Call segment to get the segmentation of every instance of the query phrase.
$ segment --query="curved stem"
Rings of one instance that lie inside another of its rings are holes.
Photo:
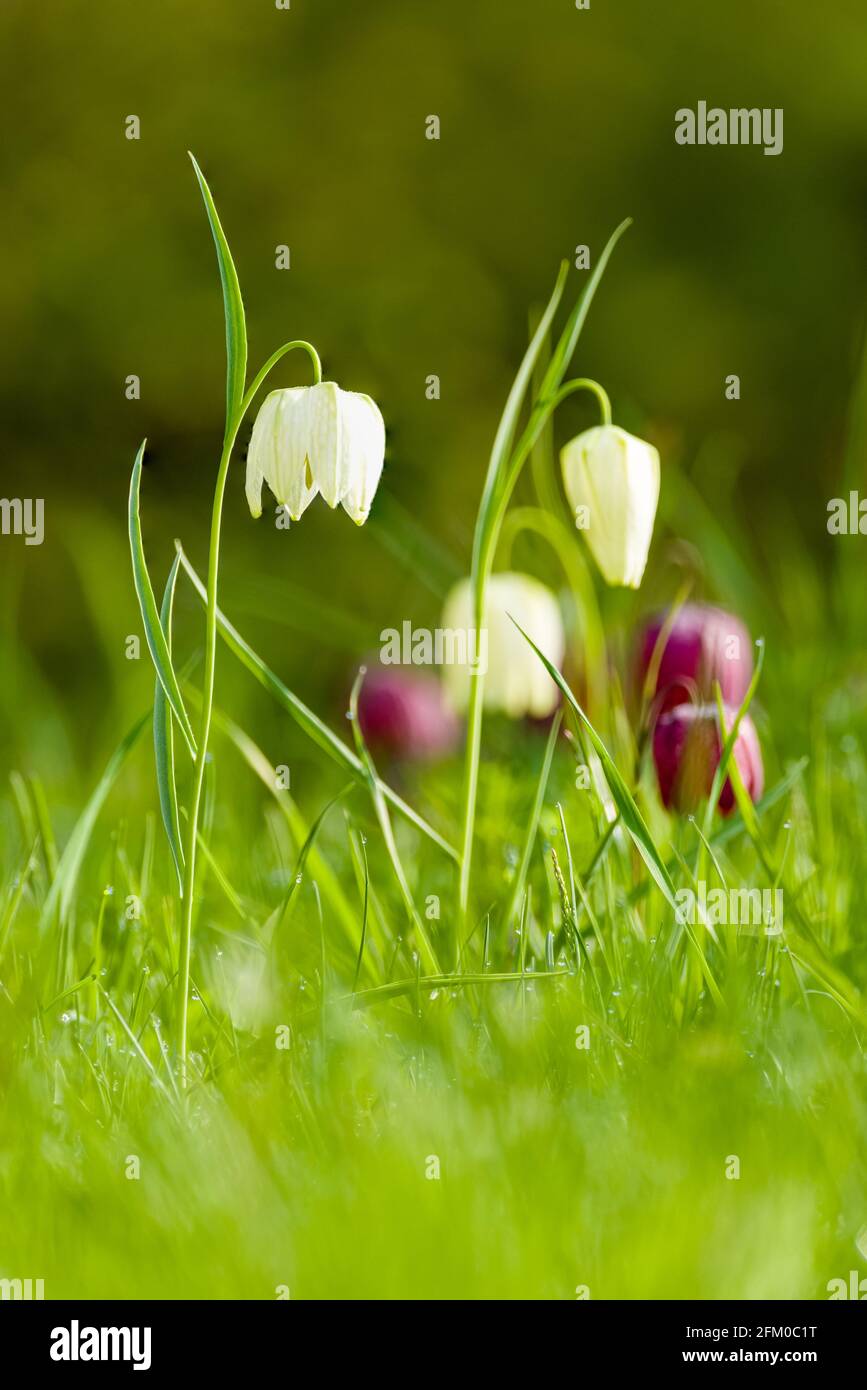
[[[178,1005],[176,1029],[176,1041],[182,1086],[187,1083],[187,1037],[192,931],[195,891],[196,856],[200,810],[212,715],[215,677],[218,581],[222,514],[226,483],[231,455],[240,427],[254,397],[274,365],[288,352],[296,347],[307,351],[312,360],[317,383],[322,379],[319,356],[308,342],[296,340],[283,346],[268,359],[241,400],[236,418],[228,421],[218,471],[212,508],[207,586],[204,681],[202,693],[199,731],[187,828],[187,839],[183,891],[183,911],[178,970]]]
[[[243,397],[240,408],[240,420],[244,417],[252,401],[272,369],[287,353],[294,349],[298,348],[307,352],[311,360],[314,371],[314,384],[320,384],[322,379],[322,372],[320,359],[316,351],[311,344],[303,340],[293,340],[283,345],[272,354],[260,370]]]
[[[569,396],[581,390],[587,390],[593,393],[599,402],[604,426],[610,426],[612,422],[612,411],[609,397],[601,384],[590,378],[576,378],[564,384],[552,399],[551,406],[552,411]]]
[[[564,384],[551,398],[537,404],[514,453],[498,496],[491,522],[481,546],[479,573],[483,592],[490,574],[503,520],[524,464],[542,432],[547,422],[562,402],[579,390],[592,390],[600,401],[604,420],[610,422],[611,414],[610,402],[606,392],[598,383],[588,378],[578,378]]]

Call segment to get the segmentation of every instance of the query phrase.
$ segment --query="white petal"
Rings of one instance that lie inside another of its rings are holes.
[[[641,584],[651,543],[660,490],[660,464],[658,452],[651,446],[630,436],[628,459],[628,484],[629,500],[627,534],[627,585],[637,589]]]
[[[385,445],[385,428],[382,416],[375,402],[368,395],[340,391],[341,418],[341,450],[348,481],[341,499],[344,508],[356,524],[362,524],[366,521],[383,469]]]
[[[502,707],[515,718],[527,714],[542,718],[553,712],[559,701],[558,688],[513,622],[513,618],[558,669],[562,664],[565,648],[565,637],[559,605],[555,595],[537,580],[519,573],[493,574],[489,586],[489,609],[491,613],[490,700],[485,702]],[[503,616],[497,621],[498,610]]]
[[[280,397],[276,425],[275,469],[272,477],[266,476],[278,501],[286,506],[292,519],[297,521],[317,494],[318,489],[313,478],[309,460],[310,446],[310,391],[315,388],[303,387],[286,389],[278,393]]]
[[[559,700],[559,691],[511,618],[516,620],[555,666],[561,666],[565,648],[565,637],[557,598],[543,585],[525,574],[500,573],[492,575],[488,584],[485,628],[487,643],[487,671],[485,677],[484,700],[485,708],[502,711],[514,719],[529,714],[541,718],[553,712]],[[452,590],[446,602],[442,620],[444,628],[469,634],[474,624],[469,580],[463,580]],[[444,666],[442,677],[452,703],[460,710],[466,707],[469,695],[470,674],[467,665]]]
[[[262,512],[261,497],[263,481],[267,473],[273,474],[274,440],[274,423],[277,410],[279,392],[272,392],[267,396],[258,413],[253,429],[247,456],[246,483],[246,495],[252,516],[257,519]]]
[[[308,456],[313,479],[327,504],[334,509],[341,500],[346,487],[344,461],[342,455],[340,432],[340,389],[334,382],[324,382],[309,388],[308,447]]]
[[[308,387],[272,391],[263,404],[255,422],[248,452],[247,469],[247,498],[253,516],[261,515],[261,491],[263,478],[268,483],[278,502],[288,507],[291,518],[297,520],[317,493],[316,485],[311,482],[307,461],[309,426]]]
[[[587,507],[588,514],[585,538],[604,577],[609,584],[638,588],[643,576],[652,535],[660,484],[659,455],[652,446],[614,426],[602,426],[584,432],[565,446],[561,453],[565,489],[572,509],[577,514],[579,507]]]

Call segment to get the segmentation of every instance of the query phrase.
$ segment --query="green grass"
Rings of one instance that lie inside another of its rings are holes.
[[[56,854],[34,784],[19,781],[4,814],[5,892],[0,920],[3,1274],[45,1278],[48,1296],[273,1297],[286,1284],[294,1297],[572,1297],[582,1284],[596,1297],[824,1297],[826,1282],[864,1263],[854,1242],[864,1223],[863,921],[865,764],[851,734],[828,727],[821,752],[788,776],[768,740],[769,794],[759,810],[759,848],[738,819],[713,823],[711,846],[729,884],[767,885],[763,857],[782,870],[787,912],[784,940],[726,933],[702,943],[722,1001],[694,983],[689,947],[630,840],[605,831],[601,798],[574,785],[574,752],[559,739],[521,901],[511,926],[504,920],[547,737],[489,720],[481,769],[474,920],[455,977],[430,986],[415,954],[410,921],[366,788],[357,782],[326,813],[293,894],[289,894],[310,822],[347,780],[323,758],[321,796],[304,809],[256,780],[235,728],[219,717],[208,779],[189,1024],[192,1082],[183,1099],[166,1041],[171,1038],[179,927],[175,869],[158,818],[149,749],[141,738],[119,768],[81,853]],[[417,906],[438,893],[442,916],[427,925],[445,956],[457,916],[455,863],[400,815],[393,816],[395,843]],[[694,826],[665,819],[645,775],[638,796],[677,887],[700,849]],[[449,765],[414,779],[412,800],[448,838],[459,824],[461,768]],[[583,947],[576,951],[551,864],[554,848],[566,882],[572,856]],[[353,996],[365,896],[368,871],[365,951]],[[574,1046],[579,1026],[590,1025],[590,1050]],[[728,1156],[740,1157],[740,1179],[725,1178]],[[129,1155],[140,1157],[140,1179],[125,1176]],[[440,1179],[426,1177],[431,1155],[439,1157]],[[771,645],[768,668],[788,660]]]

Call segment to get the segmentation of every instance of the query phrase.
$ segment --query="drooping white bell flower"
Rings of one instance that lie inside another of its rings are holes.
[[[443,648],[454,655],[464,653],[468,659],[446,661],[441,674],[451,701],[461,711],[468,705],[472,664],[485,673],[484,704],[489,709],[502,711],[514,719],[527,715],[542,718],[552,713],[559,703],[559,690],[515,625],[516,621],[557,668],[561,666],[565,649],[565,637],[559,605],[555,595],[537,580],[521,573],[494,573],[488,581],[482,633],[473,631],[473,604],[470,580],[462,580],[453,588],[446,601],[443,614]]]
[[[565,490],[577,524],[582,529],[601,572],[608,584],[639,588],[645,570],[660,491],[660,464],[658,452],[653,446],[613,425],[603,425],[583,432],[563,447],[561,457]]]
[[[340,504],[359,526],[366,520],[383,469],[385,442],[384,420],[374,401],[367,395],[342,390],[334,382],[323,382],[312,386],[274,390],[266,397],[255,421],[247,458],[246,493],[252,516],[260,517],[262,484],[267,482],[278,502],[286,507],[292,520],[298,520],[318,492],[332,508]]]

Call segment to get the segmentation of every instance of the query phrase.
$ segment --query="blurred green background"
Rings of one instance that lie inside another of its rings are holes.
[[[636,219],[607,273],[573,365],[608,386],[618,421],[658,442],[664,466],[661,520],[643,594],[613,607],[621,618],[672,596],[671,538],[701,543],[705,591],[739,608],[755,632],[774,630],[791,663],[801,649],[817,684],[833,671],[834,643],[809,644],[830,623],[813,578],[830,566],[825,503],[864,475],[860,455],[844,464],[848,411],[862,346],[867,192],[867,13],[861,3],[731,3],[702,12],[692,3],[593,0],[588,12],[565,0],[358,4],[297,0],[284,12],[268,0],[142,0],[134,5],[4,2],[0,16],[0,87],[4,109],[0,377],[3,495],[46,498],[46,542],[40,549],[0,537],[0,614],[5,668],[0,755],[26,762],[38,737],[43,777],[87,776],[152,692],[149,662],[125,660],[125,635],[140,631],[128,564],[124,511],[132,457],[142,435],[150,439],[142,518],[155,587],[161,587],[176,534],[202,567],[224,404],[224,343],[215,257],[186,150],[194,150],[211,182],[238,267],[247,308],[252,370],[285,338],[305,335],[319,347],[326,374],[379,400],[389,428],[387,469],[370,524],[361,530],[317,503],[288,534],[249,518],[243,499],[243,458],[234,464],[224,531],[223,605],[272,665],[321,712],[339,718],[351,669],[387,625],[435,623],[444,586],[466,569],[477,501],[499,412],[526,340],[528,312],[549,294],[559,260],[586,242],[594,258],[621,217]],[[674,110],[699,102],[785,108],[785,151],[775,159],[756,148],[682,148],[674,142]],[[179,590],[179,643],[196,644],[200,617],[185,586]],[[594,420],[583,397],[560,412],[557,441]],[[727,374],[741,376],[741,401],[724,399]],[[141,401],[125,400],[125,378],[141,376]],[[440,142],[424,139],[427,115],[441,117]],[[275,246],[290,245],[291,270],[275,269]],[[441,400],[425,399],[425,377],[441,377]],[[127,115],[141,118],[140,141],[124,138]],[[274,383],[304,380],[293,362]],[[577,295],[586,273],[573,271],[568,296]]]

